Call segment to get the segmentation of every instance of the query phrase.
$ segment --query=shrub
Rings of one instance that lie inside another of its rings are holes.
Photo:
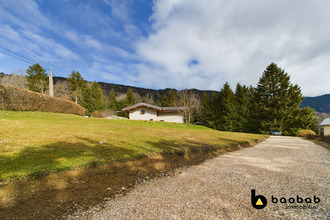
[[[102,116],[100,111],[96,110],[94,111],[93,111],[91,116],[95,118],[101,118]]]
[[[313,131],[311,130],[299,130],[297,134],[297,136],[302,137],[307,137],[312,136],[317,134]]]
[[[17,88],[12,86],[0,84],[0,110],[25,111],[39,111],[60,113],[64,113],[80,115],[85,115],[85,109],[81,106],[70,101],[52,97],[47,95],[31,91],[24,89]]]

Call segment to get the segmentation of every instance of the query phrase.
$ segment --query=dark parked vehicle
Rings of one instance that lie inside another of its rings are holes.
[[[271,130],[270,133],[272,135],[277,135],[281,136],[282,132],[279,130]]]

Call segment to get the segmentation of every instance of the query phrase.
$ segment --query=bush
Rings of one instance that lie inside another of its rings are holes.
[[[91,116],[95,118],[102,118],[101,112],[97,110],[96,110],[94,111],[93,111]]]
[[[0,110],[25,111],[39,111],[59,113],[64,113],[80,115],[85,115],[85,109],[81,106],[72,102],[65,100],[57,98],[52,97],[47,95],[31,91],[24,89],[17,88],[12,86],[0,84]]]
[[[297,136],[302,137],[307,137],[312,136],[317,134],[313,131],[311,130],[299,130],[297,134]]]

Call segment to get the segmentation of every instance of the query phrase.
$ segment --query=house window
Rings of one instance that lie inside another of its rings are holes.
[[[140,114],[143,115],[145,114],[145,110],[140,110]]]

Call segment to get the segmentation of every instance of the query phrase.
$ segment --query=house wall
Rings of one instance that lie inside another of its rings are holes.
[[[324,128],[324,136],[330,136],[330,126],[328,125],[323,126]]]
[[[152,109],[144,107],[140,107],[136,109],[132,109],[129,113],[129,119],[134,120],[145,120],[149,121],[151,120],[156,121],[173,122],[178,123],[182,123],[184,122],[183,117],[183,113],[179,112],[169,112],[165,113],[163,112],[159,112],[157,113],[155,109]],[[145,110],[145,114],[141,115],[141,110]]]
[[[165,122],[170,122],[181,123],[185,122],[183,120],[183,114],[179,112],[170,112],[166,113],[162,112],[161,114],[159,111],[157,119],[159,121],[163,120]]]
[[[157,113],[155,109],[151,109],[144,107],[139,107],[141,108],[133,109],[129,112],[129,119],[134,120],[148,120],[148,121],[152,119],[152,120],[157,121]],[[145,110],[145,114],[143,115],[140,114],[141,110]]]

